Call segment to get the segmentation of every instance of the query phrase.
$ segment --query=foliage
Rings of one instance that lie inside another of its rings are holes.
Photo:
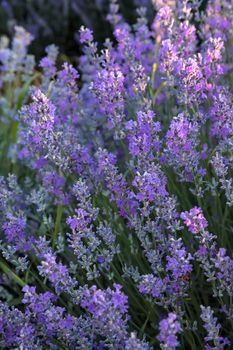
[[[1,171],[0,186],[0,268],[2,272],[0,283],[0,349],[123,349],[132,350],[167,349],[230,349],[232,345],[233,293],[232,221],[233,189],[232,170],[233,120],[232,69],[233,9],[230,1],[210,0],[205,11],[200,11],[200,3],[183,0],[153,1],[156,12],[152,27],[148,25],[145,9],[139,8],[137,22],[130,26],[121,15],[116,0],[112,0],[107,18],[113,29],[114,41],[106,39],[102,50],[95,41],[92,30],[81,25],[78,38],[83,48],[78,68],[67,62],[58,65],[59,49],[54,45],[48,46],[44,57],[39,62],[28,52],[33,36],[17,25],[10,45],[5,39],[1,39],[0,58],[1,65],[0,142]]]

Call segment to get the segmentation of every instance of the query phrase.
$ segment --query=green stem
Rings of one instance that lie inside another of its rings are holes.
[[[143,337],[147,324],[150,318],[150,313],[152,312],[149,312],[145,321],[140,331],[141,338],[142,337]]]
[[[17,276],[5,262],[1,259],[0,262],[0,267],[4,273],[9,274],[13,279],[16,283],[22,287],[24,287],[26,284],[21,278]]]
[[[12,123],[11,130],[11,140],[12,144],[15,144],[17,140],[18,126],[18,121],[14,120]]]
[[[156,99],[159,93],[162,91],[163,87],[165,87],[167,84],[167,82],[162,82],[161,84],[155,92],[152,103],[153,108],[155,105]]]
[[[51,79],[49,86],[47,94],[48,99],[49,98],[51,94],[53,86],[54,81],[52,80]]]
[[[29,88],[34,80],[40,76],[40,73],[37,72],[23,85],[18,97],[16,104],[16,111],[20,110],[23,104]],[[18,121],[14,120],[12,124],[11,131],[11,141],[14,145],[15,144],[17,140],[18,126]]]
[[[52,238],[52,247],[54,250],[56,242],[57,241],[57,237],[60,227],[61,220],[62,216],[63,208],[62,204],[58,204],[57,209],[55,225],[55,227]]]

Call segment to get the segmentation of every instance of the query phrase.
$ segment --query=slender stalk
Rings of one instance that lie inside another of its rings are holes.
[[[26,284],[26,282],[25,282],[18,276],[14,273],[8,265],[9,264],[5,263],[1,258],[0,260],[0,267],[3,272],[10,275],[15,282],[22,287],[24,287]]]
[[[56,215],[55,226],[52,238],[52,247],[54,250],[57,241],[57,237],[59,232],[61,220],[62,216],[63,208],[62,204],[58,204],[57,209]]]

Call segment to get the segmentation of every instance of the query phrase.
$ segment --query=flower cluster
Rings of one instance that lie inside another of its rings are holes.
[[[68,58],[53,44],[45,48],[45,55],[39,61],[29,53],[32,35],[17,25],[11,45],[4,38],[0,40],[0,249],[0,348],[25,350],[62,349],[98,350],[113,349],[120,350],[231,349],[233,342],[231,327],[233,287],[232,229],[233,225],[233,94],[232,74],[233,6],[229,1],[210,0],[204,9],[197,1],[181,0],[152,0],[156,11],[152,26],[143,7],[137,10],[137,22],[133,25],[128,24],[122,16],[117,0],[110,0],[107,19],[112,27],[112,37],[100,45],[95,40],[95,32],[82,25],[78,37],[83,50],[80,58]]]
[[[160,332],[158,339],[161,343],[161,349],[164,350],[166,349],[173,350],[179,346],[179,342],[177,338],[177,333],[180,333],[182,330],[180,323],[177,320],[177,315],[173,313],[169,313],[168,318],[163,319],[159,324]]]
[[[208,223],[204,216],[202,211],[201,208],[195,207],[188,211],[181,213],[181,217],[184,221],[185,224],[188,228],[190,232],[194,234],[198,234],[201,230],[205,229],[208,225]]]
[[[229,340],[226,338],[219,335],[220,330],[221,326],[218,322],[217,318],[213,316],[213,311],[209,306],[205,307],[201,305],[201,318],[204,323],[204,327],[207,332],[207,336],[205,338],[206,345],[205,349],[224,349],[226,345],[229,345]],[[213,346],[210,345],[210,342],[213,342]]]

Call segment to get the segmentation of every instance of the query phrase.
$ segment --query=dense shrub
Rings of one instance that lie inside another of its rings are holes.
[[[82,26],[79,32],[79,41],[84,49],[77,68],[66,62],[57,64],[60,50],[54,45],[47,46],[44,57],[37,63],[35,57],[28,53],[33,38],[24,28],[16,26],[12,43],[2,38],[0,51],[1,73],[1,129],[0,227],[1,247],[0,268],[2,272],[0,283],[0,349],[128,349],[213,349],[218,350],[232,348],[233,291],[232,224],[233,185],[232,174],[233,123],[232,64],[233,7],[229,1],[210,0],[205,12],[200,11],[198,2],[182,0],[153,0],[156,13],[151,29],[148,23],[145,9],[139,9],[137,22],[131,27],[120,14],[117,2],[112,0],[107,18],[113,29],[114,41],[106,40],[101,50],[94,40],[92,30]]]

